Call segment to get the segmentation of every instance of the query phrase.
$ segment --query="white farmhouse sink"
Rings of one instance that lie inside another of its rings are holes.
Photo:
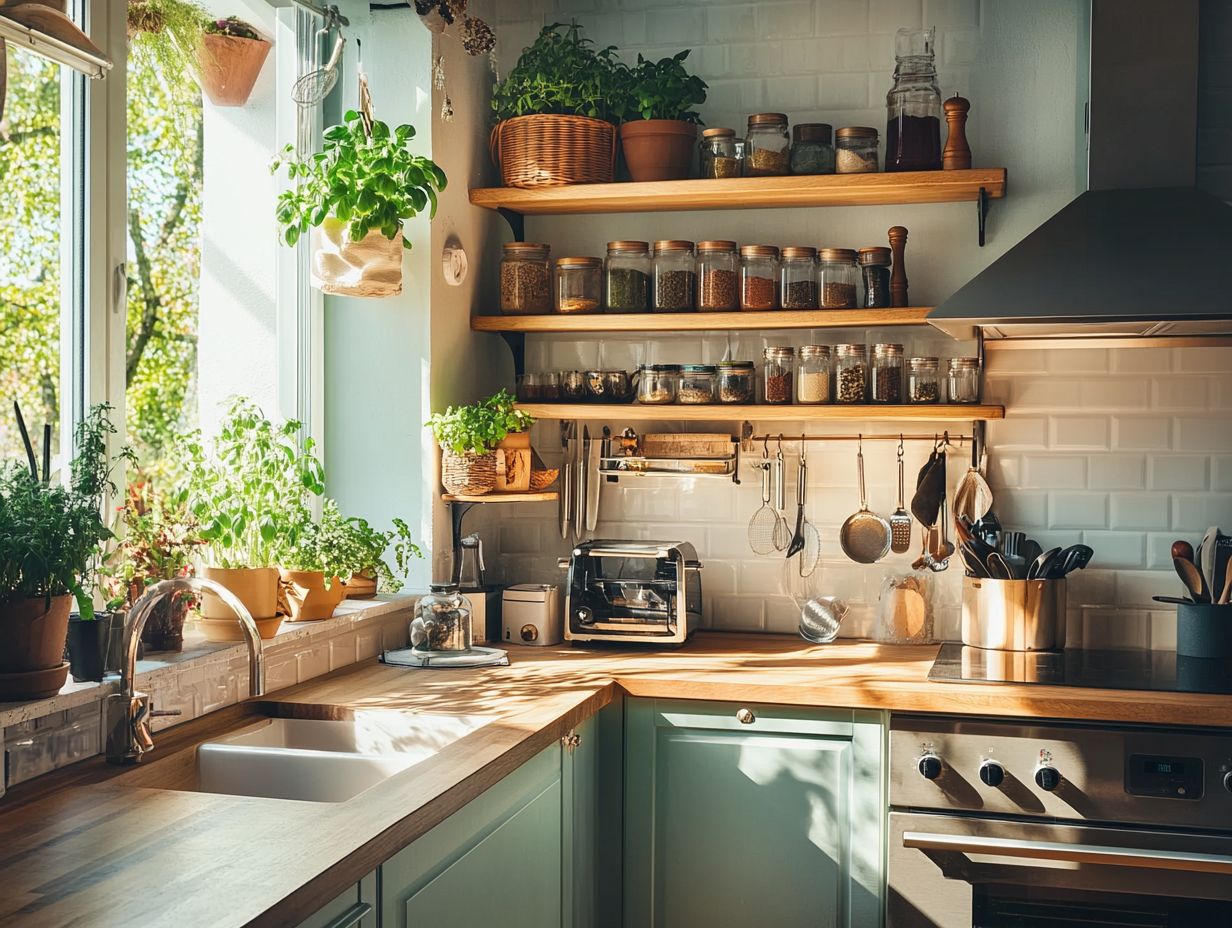
[[[202,792],[323,802],[344,802],[387,778],[432,757],[443,748],[490,721],[489,717],[402,714],[393,712],[371,712],[346,721],[275,719],[199,747],[197,757],[199,788]]]

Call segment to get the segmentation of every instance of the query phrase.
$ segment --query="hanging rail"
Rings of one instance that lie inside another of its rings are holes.
[[[930,434],[854,434],[832,435],[793,435],[776,433],[759,435],[750,435],[748,440],[754,443],[771,442],[858,441],[922,441],[935,442],[947,440],[951,444],[973,441],[973,436],[942,431]]]
[[[291,4],[299,7],[323,19],[332,19],[342,26],[350,26],[349,20],[342,14],[337,6],[331,5],[327,7],[321,7],[307,0],[290,0]],[[274,6],[280,6],[285,4],[275,3]]]

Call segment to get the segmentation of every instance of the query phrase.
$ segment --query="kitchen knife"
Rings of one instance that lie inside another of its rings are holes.
[[[562,461],[558,501],[560,534],[562,539],[568,540],[572,503],[573,480],[572,475],[572,460],[573,454],[570,435],[572,423],[563,421],[560,423],[562,454]]]
[[[584,426],[582,438],[575,440],[574,474],[575,482],[573,516],[573,534],[575,541],[581,541],[585,536],[586,497],[587,474],[586,470],[587,450],[590,441],[588,427]]]
[[[585,527],[588,532],[593,532],[596,527],[601,488],[600,466],[603,442],[597,438],[588,441]]]

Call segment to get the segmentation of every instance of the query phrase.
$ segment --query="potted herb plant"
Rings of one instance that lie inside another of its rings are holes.
[[[349,543],[353,551],[352,559],[354,566],[351,575],[345,581],[347,598],[371,598],[379,591],[396,592],[402,587],[402,579],[409,569],[411,560],[423,556],[420,548],[413,542],[408,525],[402,519],[392,518],[393,528],[387,531],[376,530],[365,519],[353,517],[347,521],[350,529]],[[386,559],[387,551],[391,554],[397,572]]]
[[[492,106],[496,122],[489,140],[492,157],[501,171],[504,186],[529,187],[608,182],[613,179],[616,141],[615,120],[621,77],[614,47],[596,49],[592,41],[582,37],[577,23],[544,26],[533,44],[524,50],[514,68],[493,89]]]
[[[412,247],[403,234],[405,222],[427,209],[430,217],[435,215],[438,192],[447,186],[446,174],[429,158],[411,153],[406,147],[416,132],[410,124],[391,129],[385,122],[367,120],[357,111],[347,111],[343,123],[325,130],[323,152],[299,158],[290,144],[274,162],[273,170],[285,167],[293,185],[279,195],[276,213],[285,245],[294,246],[306,232],[312,231],[311,277],[314,286],[326,293],[365,297],[383,297],[402,292],[402,249]]]
[[[247,102],[270,50],[272,44],[260,36],[253,26],[234,16],[221,19],[212,19],[205,21],[198,49],[196,72],[200,86],[211,102],[217,106],[242,106]]]
[[[633,181],[648,181],[681,179],[689,176],[700,117],[692,108],[706,101],[707,84],[683,67],[690,50],[684,50],[672,57],[651,62],[639,54],[637,65],[625,72],[623,114],[626,118],[620,129],[623,154]]]
[[[286,604],[286,612],[290,621],[303,621],[329,618],[346,593],[343,581],[358,567],[358,561],[350,544],[349,527],[333,499],[325,499],[320,518],[308,520],[296,528],[281,557],[279,572],[281,592]]]
[[[525,443],[527,460],[526,477],[529,484],[529,430],[535,419],[515,407],[514,400],[504,389],[492,396],[469,406],[448,407],[445,413],[434,414],[427,422],[442,450],[442,482],[447,492],[456,495],[481,495],[497,489],[497,451],[508,438],[512,447]]]

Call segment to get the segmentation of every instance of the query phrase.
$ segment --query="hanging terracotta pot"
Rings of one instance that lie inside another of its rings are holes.
[[[215,106],[229,107],[242,106],[247,103],[271,47],[267,40],[208,33],[203,35],[198,52],[198,82],[209,99]]]
[[[332,617],[334,610],[346,595],[346,588],[339,577],[332,578],[330,586],[326,589],[324,571],[291,570],[279,568],[281,590],[288,608],[288,621],[305,621],[326,619]]]
[[[624,122],[620,129],[623,153],[632,181],[652,181],[682,179],[689,177],[696,140],[697,126],[693,123],[680,120],[651,119]]]
[[[402,293],[403,236],[400,231],[393,240],[387,238],[378,230],[371,230],[362,240],[352,241],[348,223],[330,217],[312,231],[311,281],[313,286],[327,294],[363,297],[385,297]]]
[[[0,603],[0,700],[16,700],[45,698],[58,692],[67,678],[70,665],[63,660],[72,597],[68,595],[22,598]]]

